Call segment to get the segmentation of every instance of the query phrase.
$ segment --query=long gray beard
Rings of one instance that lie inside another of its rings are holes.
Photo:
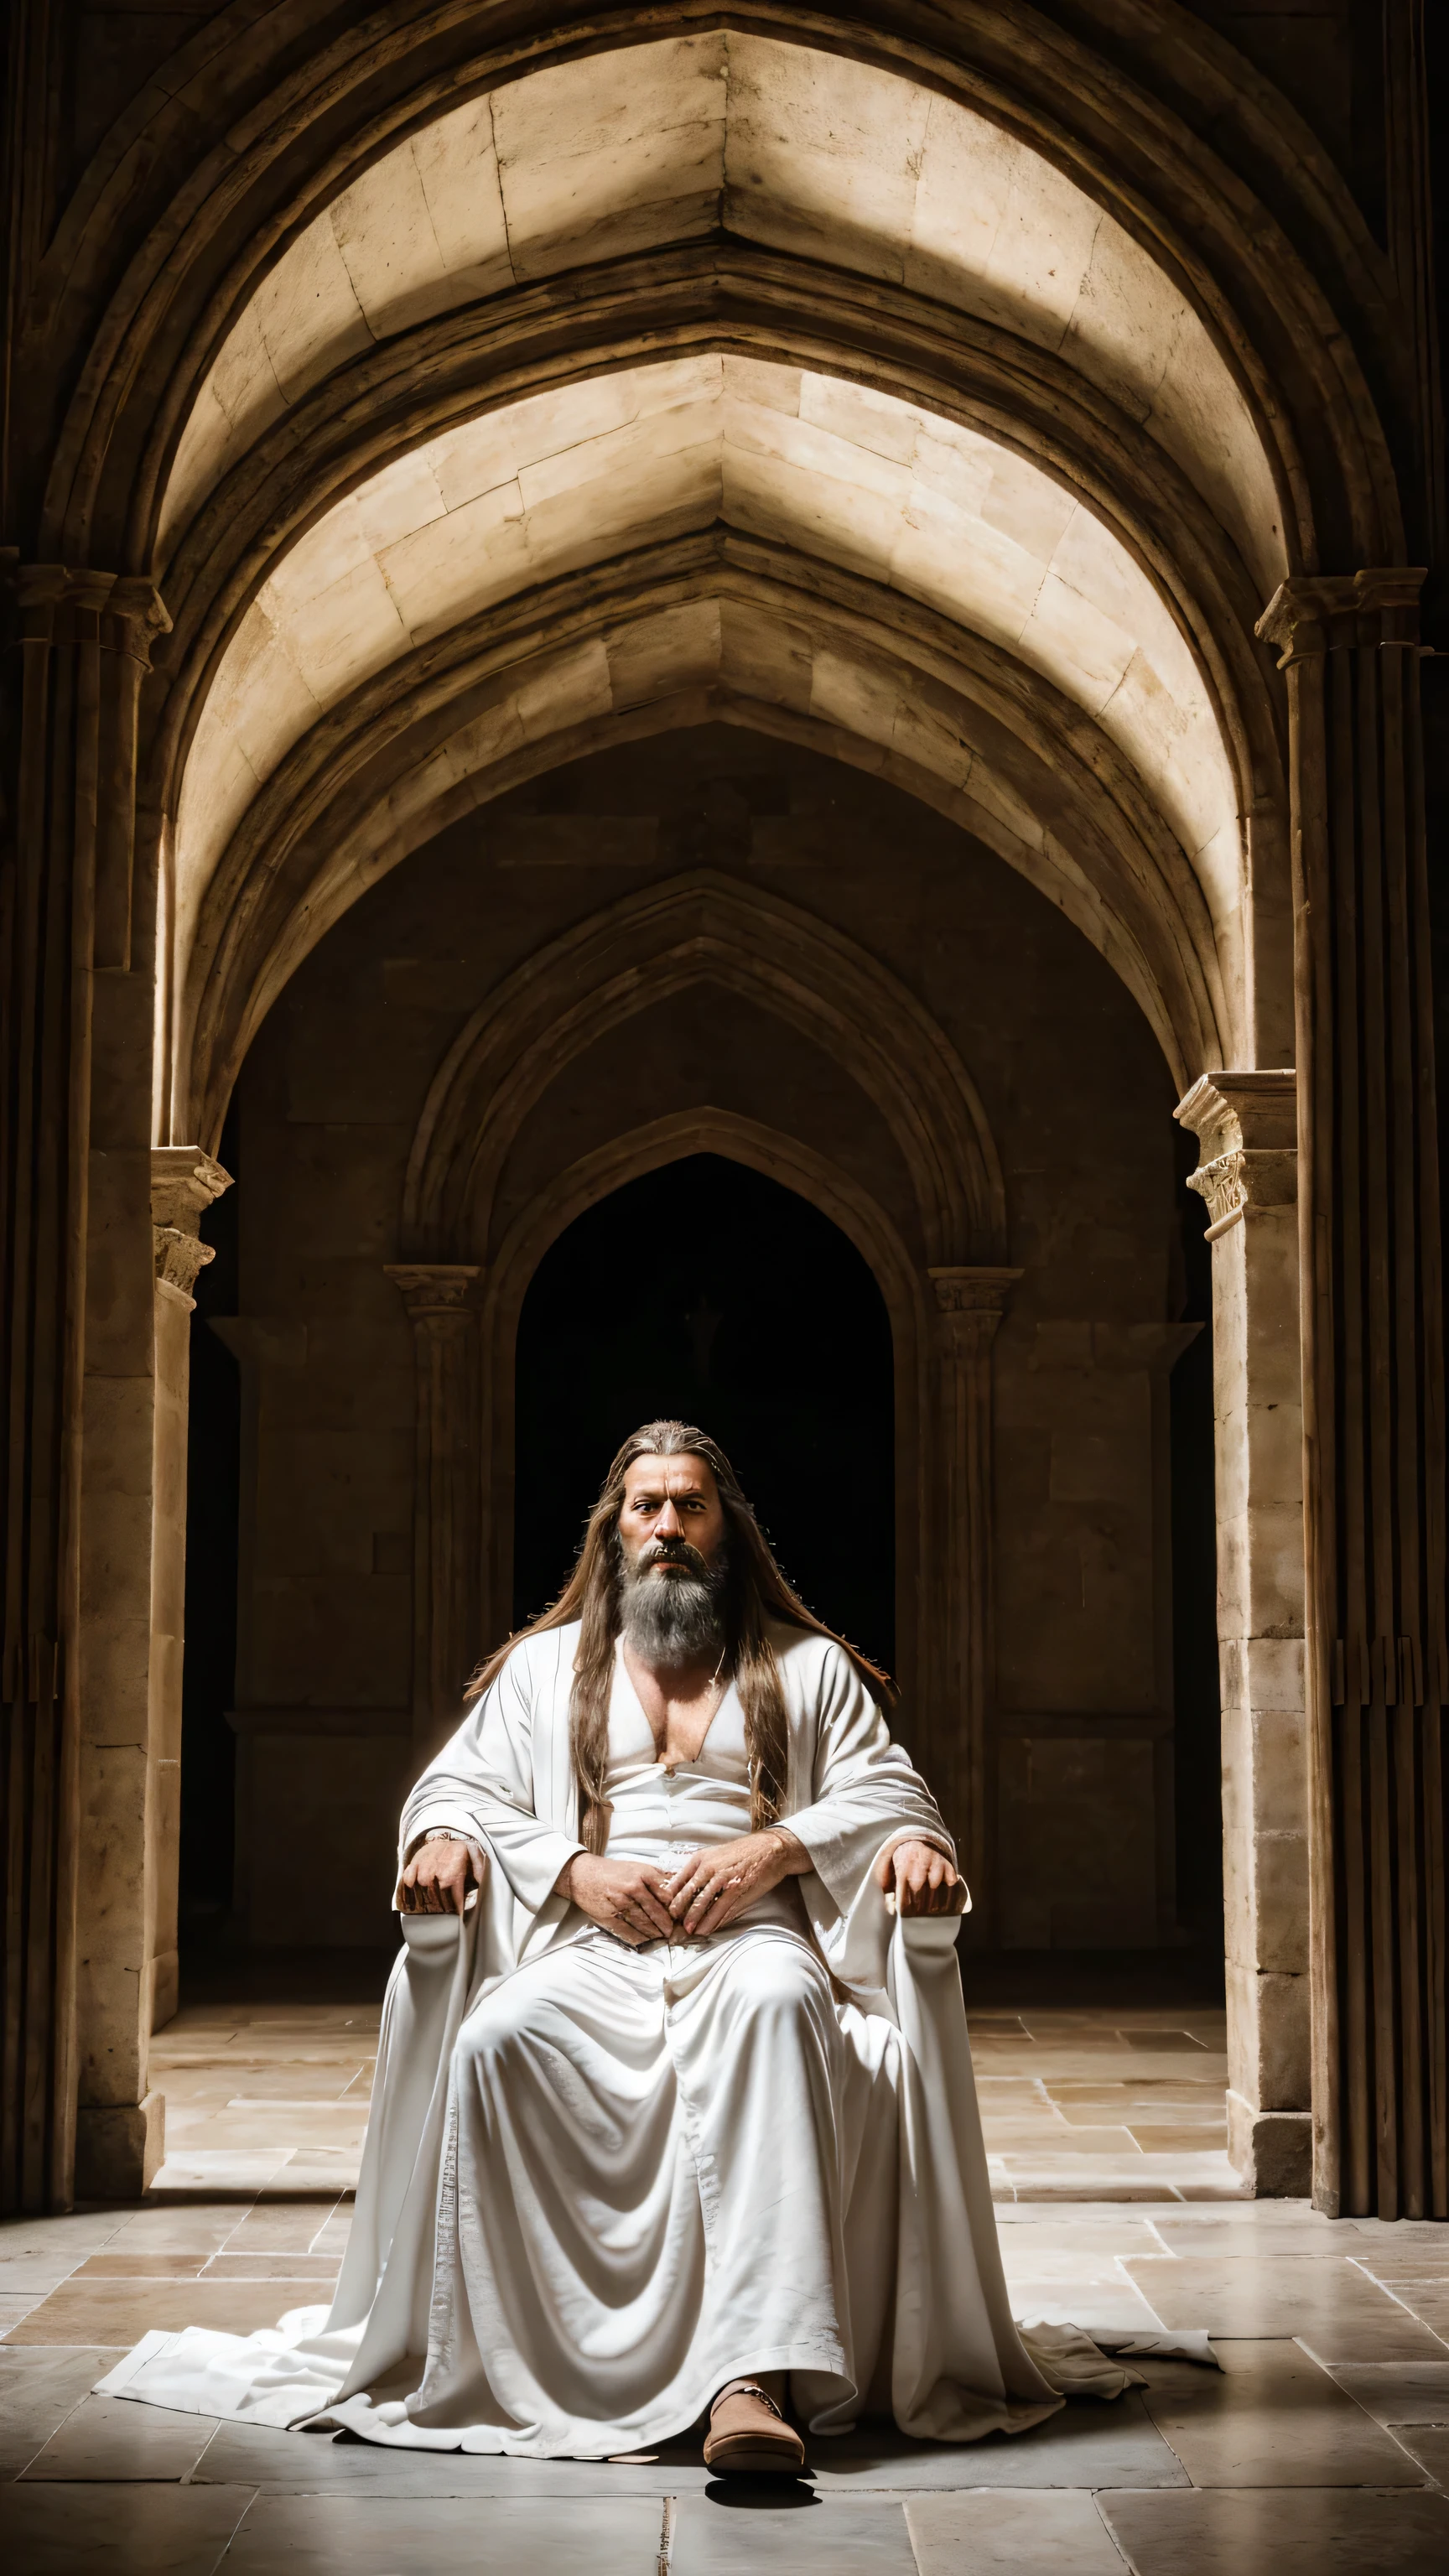
[[[700,1578],[686,1574],[663,1579],[625,1569],[621,1577],[620,1622],[626,1642],[645,1662],[667,1666],[688,1663],[718,1649],[721,1639],[720,1599],[724,1574]]]

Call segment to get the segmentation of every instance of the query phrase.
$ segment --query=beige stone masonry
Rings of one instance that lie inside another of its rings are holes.
[[[1229,2018],[1229,2144],[1234,2163],[1260,2194],[1296,2194],[1308,2190],[1311,2160],[1307,1798],[1303,1665],[1304,1585],[1295,1082],[1291,1071],[1210,1072],[1193,1087],[1175,1113],[1200,1139],[1202,1161],[1189,1183],[1208,1203],[1212,1244],[1227,1983]]]
[[[152,1150],[149,1177],[152,1286],[146,1314],[144,1274],[131,1252],[141,1173],[111,1154],[103,1177],[117,1218],[97,1256],[98,1326],[86,1402],[95,1433],[90,1482],[90,1542],[84,1561],[86,1686],[82,1694],[81,1835],[77,2008],[81,2066],[77,2137],[77,2187],[95,2195],[128,2196],[144,2188],[164,2151],[164,2102],[148,2088],[149,2034],[176,2011],[182,1671],[184,1613],[190,1288],[212,1251],[199,1240],[200,1215],[230,1183],[221,1165],[195,1146]]]
[[[477,1264],[418,1263],[384,1266],[402,1296],[414,1332],[416,1355],[416,1424],[413,1595],[413,1733],[418,1760],[425,1761],[460,1721],[463,1685],[477,1654],[480,1556],[479,1536],[480,1450],[477,1286],[482,1274]]]
[[[1279,499],[1248,403],[1198,313],[1147,247],[1018,134],[909,79],[841,55],[732,30],[673,38],[536,69],[439,117],[378,160],[305,227],[256,288],[200,389],[167,486],[162,539],[169,546],[215,483],[268,428],[346,362],[425,320],[538,278],[718,232],[906,286],[1057,354],[1138,422],[1185,471],[1236,541],[1265,593],[1284,570]]]
[[[355,688],[486,607],[623,551],[723,523],[865,576],[1014,655],[1090,719],[1143,782],[1200,878],[1220,955],[1229,962],[1240,947],[1243,843],[1235,781],[1208,684],[1167,604],[1113,529],[1027,458],[912,402],[802,369],[710,353],[601,375],[467,420],[386,466],[323,515],[274,568],[224,652],[188,757],[177,817],[177,975],[184,982],[203,897],[230,837],[293,745]],[[861,704],[858,675],[822,657],[812,677],[812,713],[876,739],[883,712]],[[579,647],[598,694],[606,683],[602,642]],[[519,710],[525,731],[547,724],[545,706]]]

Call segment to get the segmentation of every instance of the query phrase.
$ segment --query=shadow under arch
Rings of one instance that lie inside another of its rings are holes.
[[[1235,1046],[1204,889],[1130,766],[1046,680],[928,610],[770,544],[717,530],[549,586],[548,595],[496,609],[413,659],[417,667],[378,677],[298,743],[256,798],[208,892],[189,973],[175,1000],[175,1121],[206,1139],[217,1134],[236,1072],[259,1022],[312,946],[367,886],[457,815],[604,742],[699,720],[706,700],[729,719],[784,732],[882,770],[973,832],[1063,908],[1131,989],[1159,1038],[1180,1090]],[[806,704],[787,676],[793,664],[811,673]]]
[[[506,1634],[512,1609],[514,1355],[521,1302],[539,1258],[571,1218],[636,1174],[693,1151],[720,1150],[793,1186],[838,1224],[872,1270],[886,1304],[896,1357],[897,1669],[920,1714],[920,1746],[979,1883],[986,1849],[985,1763],[993,1630],[990,1568],[992,1344],[1016,1271],[1006,1266],[1007,1214],[1000,1160],[982,1102],[947,1036],[898,979],[825,921],[721,875],[702,870],[629,897],[586,920],[509,976],[450,1047],[429,1091],[409,1155],[398,1261],[389,1268],[404,1294],[453,1309],[480,1299],[477,1396],[462,1376],[445,1401],[432,1377],[420,1382],[418,1493],[450,1497],[427,1506],[416,1597],[429,1624],[435,1604],[452,1601],[458,1638],[415,1633],[415,1670],[464,1670],[477,1635]],[[793,1024],[873,1100],[890,1127],[916,1203],[910,1243],[867,1191],[810,1146],[725,1111],[689,1109],[600,1149],[546,1183],[499,1237],[496,1190],[513,1138],[559,1068],[658,997],[704,980],[749,997]],[[473,1527],[478,1513],[477,1605],[459,1596],[453,1532]],[[478,1452],[456,1432],[477,1403]]]
[[[828,1156],[801,1140],[728,1109],[705,1106],[667,1115],[620,1136],[566,1167],[513,1222],[490,1266],[481,1322],[484,1636],[502,1636],[510,1625],[514,1580],[516,1349],[524,1300],[542,1259],[576,1219],[632,1181],[698,1154],[713,1154],[777,1182],[826,1216],[864,1260],[881,1293],[891,1331],[895,1429],[896,1670],[908,1702],[922,1668],[924,1599],[920,1576],[926,1525],[923,1436],[928,1398],[926,1297],[929,1287],[891,1218],[868,1192]]]
[[[625,897],[553,941],[509,976],[460,1031],[429,1089],[409,1157],[402,1215],[402,1250],[406,1260],[490,1260],[495,1194],[508,1152],[527,1112],[563,1067],[605,1032],[664,995],[705,980],[758,1000],[794,1025],[850,1074],[885,1116],[912,1180],[928,1262],[946,1265],[1003,1260],[1006,1240],[1005,1190],[997,1148],[976,1088],[943,1031],[897,977],[824,919],[710,870],[699,870]]]

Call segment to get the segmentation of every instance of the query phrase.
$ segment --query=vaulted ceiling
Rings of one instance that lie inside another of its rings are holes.
[[[172,431],[154,508],[154,566],[175,619],[157,778],[173,818],[161,1043],[173,1121],[215,1120],[249,1034],[288,972],[362,886],[453,812],[607,732],[712,713],[807,731],[892,772],[969,823],[1075,918],[1137,993],[1179,1077],[1274,1042],[1253,1033],[1252,905],[1287,908],[1280,727],[1252,619],[1291,563],[1285,504],[1293,467],[1234,321],[1189,281],[1150,215],[1063,167],[1015,125],[908,73],[803,42],[716,28],[549,62],[440,102],[306,213],[234,297]]]

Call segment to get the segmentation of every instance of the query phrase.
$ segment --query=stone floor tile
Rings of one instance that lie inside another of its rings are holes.
[[[203,2203],[145,2205],[128,2216],[104,2249],[111,2254],[197,2252],[204,2258],[230,2239],[247,2214],[247,2205],[228,2200],[209,2206]]]
[[[324,2168],[312,2161],[291,2163],[279,2169],[269,2186],[269,2192],[281,2196],[291,2193],[310,2199],[323,2189],[343,2187],[355,2194],[360,2171],[360,2156],[352,2156]]]
[[[1449,2498],[1429,2490],[1381,2493],[1343,2488],[1315,2490],[1301,2488],[1198,2491],[1172,2495],[1114,2494],[1101,2496],[1099,2508],[1135,2576],[1441,2576],[1449,2557]]]
[[[1398,2431],[1397,2438],[1413,2459],[1440,2488],[1449,2488],[1449,2427],[1405,2426]]]
[[[105,2350],[82,2348],[16,2350],[7,2345],[0,2348],[0,2479],[14,2479],[84,2397],[96,2379],[113,2363],[114,2356]]]
[[[351,2230],[354,2204],[350,2199],[338,2203],[312,2239],[311,2251],[328,2254],[340,2261],[345,2253]],[[239,2238],[234,2241],[240,2251],[245,2240]]]
[[[1321,2230],[1309,2228],[1298,2219],[1245,2226],[1239,2223],[1244,2214],[1268,2206],[1260,2202],[1239,2202],[1220,2211],[1165,2214],[1153,2223],[1165,2249],[1183,2258],[1261,2261],[1275,2256],[1345,2261],[1351,2250],[1329,2220],[1322,2221]]]
[[[1354,2251],[1361,2254],[1366,2244],[1399,2255],[1416,2247],[1427,2249],[1435,2259],[1444,2257],[1446,2233],[1444,2222],[1430,2219],[1387,2221],[1369,2216],[1322,2223],[1329,2225],[1347,2241],[1355,2239]],[[1432,2271],[1440,2266],[1437,2259],[1425,2268]]]
[[[123,2212],[109,2212],[36,2221],[32,2220],[0,2226],[0,2299],[41,2296],[60,2284],[79,2264],[99,2253],[121,2225]]]
[[[1340,2367],[1333,2374],[1340,2386],[1379,2423],[1388,2426],[1449,2426],[1449,2353],[1442,2362],[1387,2363]]]
[[[265,2494],[305,2494],[426,2499],[435,2498],[571,2499],[576,2509],[598,2498],[655,2498],[705,2488],[710,2482],[697,2441],[664,2446],[660,2453],[625,2462],[530,2461],[447,2451],[416,2452],[350,2439],[222,2421],[202,2457],[196,2474],[199,2482],[250,2486]]]
[[[1078,2157],[1134,2159],[1140,2152],[1126,2126],[1090,2126],[1057,2121],[1055,2115],[1045,2114],[1039,2122],[992,2121],[988,2113],[982,2120],[988,2148],[1010,2155],[1029,2153],[1037,2162],[1047,2152],[1065,2159]]]
[[[1085,2285],[1078,2283],[1033,2282],[1029,2284],[1014,2276],[1010,2284],[1012,2312],[1020,2322],[1082,2325],[1087,2332],[1155,2334],[1160,2331],[1160,2322],[1145,2300],[1129,2285]]]
[[[1449,2286],[1449,2240],[1433,2250],[1417,2243],[1403,2248],[1356,2244],[1351,2249],[1351,2260],[1371,2277],[1391,2285],[1403,2282]]]
[[[1088,2188],[1095,2200],[1116,2200],[1126,2203],[1175,2203],[1180,2197],[1179,2188],[1170,2182],[1147,2175],[1131,2182],[1108,2180],[1095,2176],[1064,2180],[1060,2167],[1036,2166],[1018,2173],[1013,2171],[1005,2178],[1017,2201],[1048,2205],[1073,2202]]]
[[[1024,2287],[1075,2283],[1109,2285],[1120,2290],[1127,2286],[1118,2253],[1107,2249],[1091,2251],[1070,2247],[1030,2244],[1020,2248],[1010,2243],[1003,2245],[1003,2259],[1009,2284],[1022,2283]],[[1144,2244],[1138,2250],[1149,2250]]]
[[[247,2490],[137,2482],[123,2485],[85,2484],[57,2487],[20,2485],[7,2488],[0,2503],[0,2533],[9,2566],[25,2576],[108,2576],[212,2576],[251,2499]]]
[[[1126,2255],[1159,2251],[1152,2218],[1123,2209],[1106,2218],[1096,2214],[1079,2215],[1065,2205],[1052,2212],[1039,2204],[1014,2204],[999,2230],[1004,2260],[1009,2265],[1018,2261],[1040,2271],[1054,2268],[1059,2259],[1115,2265]]]
[[[1230,2165],[1228,2157],[1224,2152],[1218,2174],[1210,2180],[1201,2180],[1189,2175],[1180,2176],[1177,2196],[1186,2204],[1206,2203],[1225,2204],[1244,2199],[1248,2186]]]
[[[254,2203],[240,2218],[223,2242],[226,2255],[249,2255],[255,2252],[308,2254],[317,2251],[321,2237],[341,2209],[343,2216],[341,2244],[344,2249],[352,2211],[334,2194],[329,2192],[313,2197]]]
[[[1395,2278],[1382,2286],[1413,2316],[1429,2327],[1449,2345],[1449,2280],[1437,2278],[1426,2281]]]
[[[205,2265],[215,2258],[207,2248],[199,2246],[188,2252],[169,2252],[157,2249],[141,2251],[104,2251],[86,2258],[66,2276],[81,2284],[104,2279],[184,2280],[198,2278]]]
[[[0,2336],[8,2340],[49,2293],[35,2290],[22,2293],[0,2294]]]
[[[1076,2400],[1030,2431],[1015,2436],[995,2435],[965,2446],[913,2442],[890,2429],[864,2428],[837,2441],[813,2440],[808,2444],[810,2466],[821,2489],[878,2487],[905,2494],[967,2488],[1040,2489],[1178,2486],[1189,2482],[1179,2460],[1148,2419],[1136,2390],[1112,2401]]]
[[[76,2261],[106,2242],[125,2222],[130,2212],[123,2205],[79,2210],[55,2216],[13,2216],[0,2221],[0,2262],[48,2251],[59,2246],[73,2248]]]
[[[718,2480],[707,2495],[681,2498],[674,2511],[669,2576],[814,2576],[908,2576],[918,2575],[902,2505],[897,2501],[823,2502],[804,2485],[794,2490],[792,2504],[779,2503],[776,2481]]]
[[[173,2331],[194,2324],[241,2335],[272,2324],[289,2308],[331,2304],[325,2297],[317,2298],[290,2294],[288,2284],[273,2282],[210,2282],[202,2280],[76,2280],[63,2284],[15,2327],[7,2339],[11,2344],[102,2344],[127,2348],[152,2328]]]
[[[1128,2123],[1128,2134],[1144,2153],[1175,2154],[1180,2151],[1193,2152],[1210,2142],[1220,2143],[1226,2151],[1226,2119],[1211,2124],[1187,2125],[1160,2124],[1156,2119],[1146,2122],[1133,2119]]]
[[[204,2276],[209,2281],[249,2281],[268,2279],[284,2284],[295,2281],[306,2282],[327,2287],[335,2285],[339,2268],[338,2260],[312,2254],[281,2253],[268,2251],[235,2252],[229,2248],[208,2259]]]
[[[1292,2341],[1215,2342],[1221,2370],[1144,2360],[1138,2364],[1148,2382],[1142,2398],[1149,2416],[1181,2460],[1195,2486],[1206,2488],[1366,2486],[1380,2488],[1419,2483],[1416,2472],[1391,2435],[1372,2421],[1336,2383]]]
[[[286,2160],[285,2154],[274,2149],[219,2148],[202,2151],[188,2147],[183,2153],[168,2155],[150,2186],[152,2203],[164,2203],[167,2193],[183,2192],[194,2197],[212,2191],[220,2193],[245,2189],[250,2197],[264,2188]]]
[[[485,2525],[474,2502],[461,2498],[352,2498],[332,2494],[258,2497],[227,2552],[224,2576],[228,2576],[399,2576],[402,2570],[422,2576],[560,2576],[587,2567],[588,2576],[656,2576],[663,2511],[654,2498],[592,2501],[582,2526],[575,2505],[546,2498],[490,2502]],[[180,2492],[193,2495],[231,2491],[194,2487]]]
[[[29,2462],[23,2474],[26,2481],[171,2480],[190,2478],[215,2429],[215,2420],[88,2393]]]
[[[1268,2257],[1249,2262],[1216,2256],[1209,2258],[1132,2256],[1124,2268],[1168,2328],[1200,2328],[1223,2339],[1300,2339],[1324,2363],[1442,2357],[1435,2338],[1385,2292],[1346,2262],[1337,2266],[1308,2258]]]
[[[977,2491],[912,2499],[904,2508],[920,2576],[1123,2576],[1121,2557],[1105,2529],[1089,2491],[1061,2490],[1007,2495]]]

